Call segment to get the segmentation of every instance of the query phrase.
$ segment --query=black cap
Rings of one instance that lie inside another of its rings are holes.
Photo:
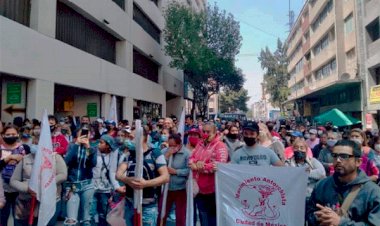
[[[253,121],[248,121],[244,124],[243,129],[251,130],[254,131],[259,132],[259,127],[257,123]]]

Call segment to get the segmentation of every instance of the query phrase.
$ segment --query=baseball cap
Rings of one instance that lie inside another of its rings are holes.
[[[115,147],[115,143],[114,138],[108,135],[104,135],[99,139],[104,140],[113,150]]]
[[[259,127],[257,123],[253,121],[248,121],[244,124],[243,129],[251,130],[254,131],[259,132]]]
[[[318,133],[316,129],[310,129],[309,132],[311,134],[315,134],[316,135]]]
[[[298,131],[293,131],[292,133],[291,131],[291,136],[296,137],[303,137],[303,136],[302,132]]]
[[[193,128],[189,130],[188,133],[188,134],[193,133],[195,133],[199,135],[202,134],[200,132],[197,128]]]

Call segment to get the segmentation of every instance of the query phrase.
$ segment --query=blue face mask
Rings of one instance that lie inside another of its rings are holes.
[[[125,141],[125,145],[128,150],[130,151],[134,151],[136,148],[135,143],[130,140],[126,140],[128,141]]]
[[[168,136],[166,135],[161,135],[161,141],[163,142],[167,142],[168,140]]]

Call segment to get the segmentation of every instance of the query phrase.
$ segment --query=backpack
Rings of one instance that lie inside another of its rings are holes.
[[[143,155],[143,178],[146,180],[150,180],[156,178],[157,175],[159,175],[157,170],[156,161],[155,163],[156,158],[153,154],[153,148],[149,148]],[[128,156],[127,164],[128,163],[127,173],[126,177],[134,177],[135,175],[136,161],[136,154],[132,154]],[[160,190],[160,187],[149,187],[143,189],[143,199],[156,199],[158,194]],[[126,197],[132,198],[134,190],[130,187],[126,185]],[[147,157],[149,154],[152,159],[154,165],[154,169],[152,171],[151,167],[147,161]]]

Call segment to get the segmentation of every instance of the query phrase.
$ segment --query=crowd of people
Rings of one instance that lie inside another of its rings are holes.
[[[142,214],[143,225],[165,225],[169,217],[174,218],[177,226],[184,226],[186,219],[186,184],[191,170],[194,190],[194,222],[200,222],[201,226],[216,226],[215,174],[218,163],[242,164],[255,166],[296,167],[304,167],[308,175],[305,218],[309,225],[380,225],[380,190],[379,186],[380,152],[380,138],[369,131],[363,131],[357,128],[342,133],[331,125],[312,127],[300,124],[295,126],[289,122],[248,122],[194,119],[190,116],[186,116],[184,134],[178,134],[179,123],[176,118],[163,118],[156,120],[143,120],[143,179],[135,178],[136,159],[135,122],[121,121],[117,124],[113,121],[99,118],[91,122],[90,118],[86,116],[81,117],[79,122],[69,116],[59,119],[50,114],[49,121],[53,149],[56,162],[56,178],[57,188],[56,213],[48,225],[55,225],[60,218],[64,220],[64,225],[107,225],[107,215],[121,199],[125,200],[124,217],[127,226],[133,225],[134,210],[133,195],[135,189],[143,189]],[[36,195],[28,187],[41,129],[40,121],[15,118],[13,124],[0,124],[1,171],[0,192],[1,225],[6,225],[11,212],[14,219],[14,225],[27,225],[32,196]],[[163,206],[162,185],[168,183],[167,199]],[[34,215],[36,224],[39,210],[35,209]]]

